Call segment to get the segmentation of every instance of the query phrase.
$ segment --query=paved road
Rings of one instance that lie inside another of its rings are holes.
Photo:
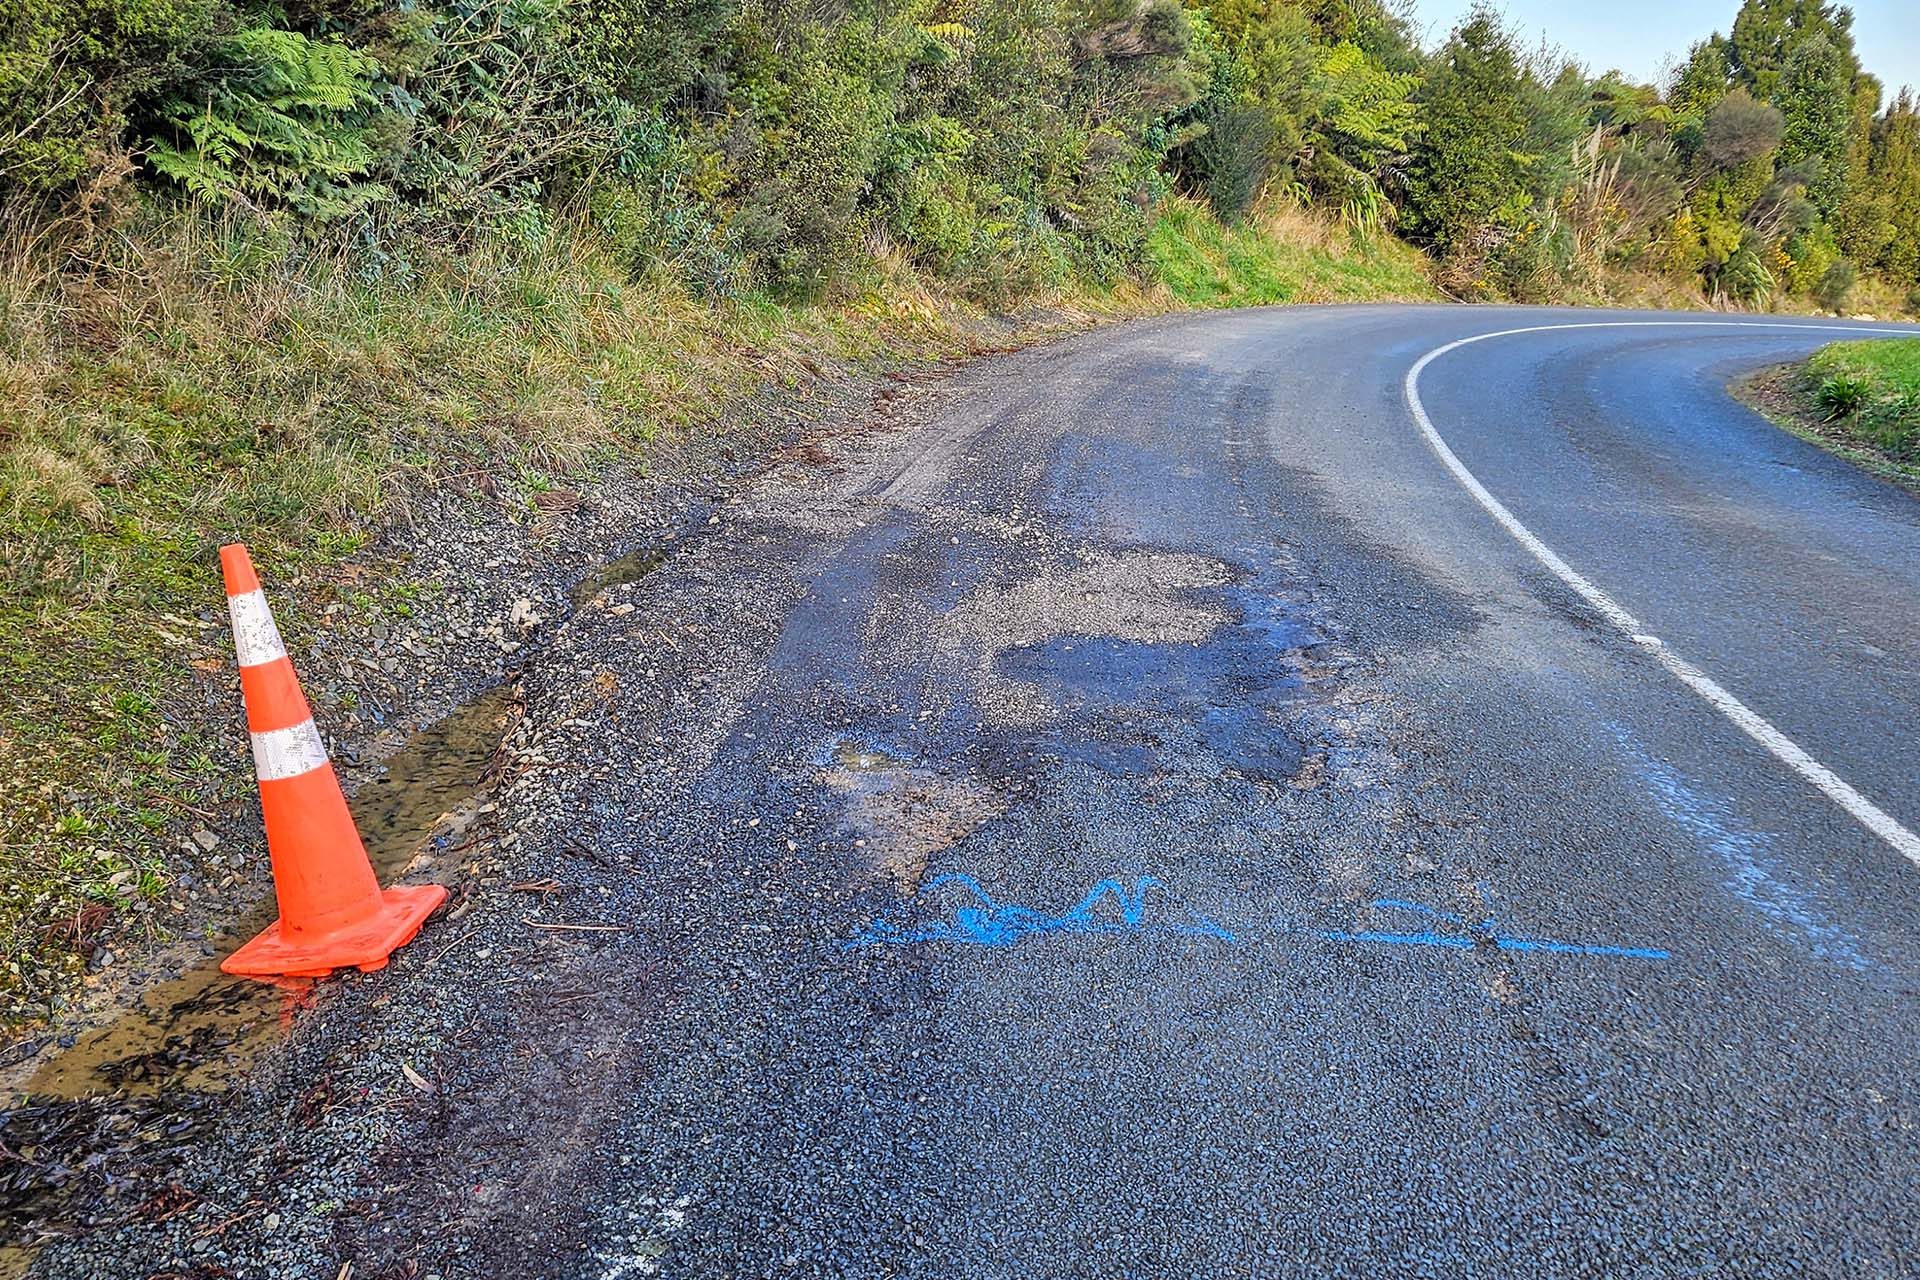
[[[519,837],[468,915],[321,1013],[288,1070],[367,1104],[322,1106],[285,1081],[261,1086],[272,1141],[242,1121],[190,1173],[249,1217],[198,1250],[179,1228],[139,1225],[43,1256],[50,1273],[80,1273],[103,1257],[217,1259],[240,1274],[356,1274],[578,1276],[1912,1277],[1920,1267],[1919,866],[1713,707],[1496,523],[1421,437],[1403,383],[1421,355],[1473,333],[1635,316],[1501,309],[1329,308],[1204,315],[1127,325],[994,361],[894,398],[883,422],[821,438],[734,494],[654,574],[568,621],[530,677],[521,774],[501,802]],[[1920,502],[1768,426],[1724,395],[1728,377],[1830,341],[1828,329],[1623,326],[1543,329],[1459,347],[1424,368],[1417,395],[1464,469],[1589,583],[1876,808],[1896,835],[1920,821]],[[575,889],[550,918],[630,924],[628,934],[533,933],[510,882],[549,875]],[[397,1076],[402,1059],[432,1076],[430,1100]]]

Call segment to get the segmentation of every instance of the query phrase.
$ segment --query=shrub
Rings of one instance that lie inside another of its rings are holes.
[[[232,17],[223,0],[13,0],[0,15],[0,182],[39,191],[62,189],[113,166],[112,157],[125,148],[130,109],[144,99],[179,83],[203,61],[221,26],[231,26]]]
[[[313,40],[292,31],[251,27],[238,33],[219,48],[220,72],[190,92],[178,92],[159,107],[157,131],[146,149],[148,164],[199,198],[285,204],[310,217],[325,219],[352,214],[391,194],[382,184],[362,180],[376,157],[367,139],[377,65],[373,58],[332,40]]]
[[[1831,418],[1850,417],[1860,412],[1867,404],[1872,389],[1863,378],[1849,374],[1838,374],[1822,379],[1818,384],[1815,395],[1816,403],[1828,410]]]
[[[1225,221],[1235,225],[1243,220],[1260,194],[1273,161],[1276,132],[1270,113],[1257,106],[1216,100],[1206,104],[1195,123],[1204,131],[1189,145],[1189,167],[1211,207]]]
[[[1839,312],[1844,309],[1849,295],[1857,282],[1858,274],[1854,264],[1845,258],[1837,258],[1827,267],[1814,288],[1814,296],[1821,306],[1830,311]]]

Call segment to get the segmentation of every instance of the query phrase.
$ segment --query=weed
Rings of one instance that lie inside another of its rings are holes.
[[[1840,374],[1823,379],[1819,384],[1815,394],[1816,403],[1828,410],[1832,418],[1849,417],[1859,412],[1867,403],[1872,390],[1865,379],[1851,374]]]

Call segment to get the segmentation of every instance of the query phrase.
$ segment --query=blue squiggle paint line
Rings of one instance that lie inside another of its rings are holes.
[[[1489,935],[1486,940],[1501,950],[1524,952],[1542,952],[1603,957],[1667,960],[1671,954],[1664,949],[1564,942],[1556,940]],[[1427,946],[1469,950],[1479,944],[1475,937],[1425,931],[1417,933],[1398,933],[1382,931],[1320,931],[1319,936],[1329,941],[1394,945]],[[1450,913],[1431,912],[1437,916]]]
[[[1696,792],[1675,768],[1653,757],[1625,726],[1615,722],[1608,726],[1635,763],[1667,818],[1701,843],[1721,861],[1727,873],[1726,888],[1770,923],[1801,934],[1815,956],[1841,963],[1858,972],[1874,967],[1854,937],[1834,922],[1823,918],[1816,902],[1794,885],[1794,877],[1770,856],[1771,836],[1737,828],[1721,806]]]
[[[1153,877],[1138,877],[1131,891],[1114,878],[1100,881],[1070,911],[1054,916],[1022,905],[996,903],[976,881],[962,873],[946,873],[929,880],[922,893],[951,883],[961,886],[975,898],[976,904],[957,907],[951,921],[937,921],[905,928],[882,918],[844,945],[847,949],[882,944],[903,944],[943,941],[998,947],[1010,946],[1030,936],[1054,933],[1098,933],[1161,932],[1210,937],[1231,943],[1237,941],[1234,934],[1202,916],[1187,921],[1153,922],[1146,918],[1146,895],[1149,889],[1167,887]],[[1119,906],[1120,920],[1097,917],[1094,912],[1111,896]]]
[[[1466,933],[1441,933],[1430,929],[1418,932],[1376,931],[1322,931],[1320,936],[1334,941],[1369,942],[1404,945],[1440,946],[1455,949],[1468,949],[1484,941],[1502,950],[1653,959],[1667,959],[1671,956],[1664,949],[1564,942],[1559,940],[1504,936],[1498,930],[1496,918],[1490,916],[1476,925],[1469,925],[1464,915],[1405,900],[1382,898],[1371,901],[1374,909],[1407,911],[1457,926]]]
[[[1659,960],[1670,959],[1670,954],[1665,949],[1598,944],[1569,943],[1555,940],[1509,937],[1495,937],[1495,945],[1503,950],[1526,952],[1543,952],[1594,956]]]

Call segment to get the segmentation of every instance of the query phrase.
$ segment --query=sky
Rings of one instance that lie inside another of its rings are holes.
[[[1636,80],[1659,82],[1668,63],[1683,60],[1691,44],[1717,30],[1726,34],[1741,0],[1492,0],[1529,45],[1543,36],[1597,73],[1617,67]],[[1902,83],[1920,88],[1920,0],[1851,0],[1857,51],[1866,70],[1886,84],[1888,98]],[[1415,0],[1414,22],[1428,48],[1441,43],[1454,23],[1470,8],[1473,0]]]

